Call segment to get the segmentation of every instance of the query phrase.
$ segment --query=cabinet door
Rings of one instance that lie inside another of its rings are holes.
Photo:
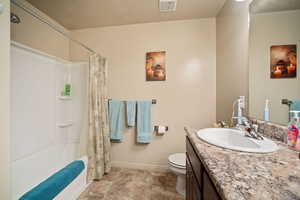
[[[201,200],[201,191],[200,187],[197,182],[196,180],[196,176],[195,178],[194,173],[191,174],[193,174],[192,177],[193,175],[192,181],[193,179],[192,184],[192,200]]]
[[[203,175],[203,200],[221,200],[221,199],[218,194],[217,191],[216,191],[214,186],[206,172],[204,172]]]
[[[192,171],[190,163],[188,160],[188,158],[186,160],[186,200],[192,200]],[[186,156],[188,157],[188,155]]]
[[[201,162],[194,149],[193,146],[189,140],[188,136],[186,140],[186,145],[187,153],[189,157],[190,164],[193,170],[194,174],[194,176],[196,176],[198,183],[201,187],[202,181],[202,166]]]
[[[187,170],[186,175],[186,200],[201,200],[201,191],[200,186],[199,186],[193,171],[190,163],[188,158],[187,156],[186,167]]]

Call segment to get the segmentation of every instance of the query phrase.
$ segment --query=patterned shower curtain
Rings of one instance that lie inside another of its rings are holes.
[[[107,63],[106,59],[96,54],[90,56],[89,79],[89,120],[88,143],[88,181],[98,180],[101,179],[104,174],[109,172],[111,167],[110,162],[110,143],[108,122],[107,83]]]

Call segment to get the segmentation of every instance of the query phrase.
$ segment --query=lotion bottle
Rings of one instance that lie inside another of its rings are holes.
[[[294,111],[292,112],[296,114],[293,115],[296,115],[297,121],[297,126],[296,124],[298,131],[298,133],[294,147],[297,151],[300,151],[300,120],[299,115],[300,111]]]
[[[269,121],[270,119],[270,115],[269,102],[270,102],[267,98],[265,102],[264,115],[264,121]]]
[[[299,132],[300,123],[299,116],[300,111],[290,111],[290,112],[292,116],[291,120],[288,126],[288,130],[287,137],[288,145],[294,148],[295,148],[298,140]]]

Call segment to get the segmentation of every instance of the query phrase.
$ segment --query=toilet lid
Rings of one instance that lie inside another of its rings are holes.
[[[171,164],[172,164],[179,167],[185,167],[186,165],[186,154],[184,153],[177,153],[170,155],[168,158],[168,159],[170,163]]]

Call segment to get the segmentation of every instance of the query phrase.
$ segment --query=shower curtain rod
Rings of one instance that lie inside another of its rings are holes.
[[[74,39],[67,33],[57,26],[49,22],[34,11],[30,8],[29,8],[16,0],[12,0],[11,2],[15,5],[23,10],[29,14],[43,23],[49,26],[56,31],[60,33],[64,36],[71,40],[72,42],[76,43],[87,50],[91,53],[98,54],[93,50],[84,44],[79,41]]]

